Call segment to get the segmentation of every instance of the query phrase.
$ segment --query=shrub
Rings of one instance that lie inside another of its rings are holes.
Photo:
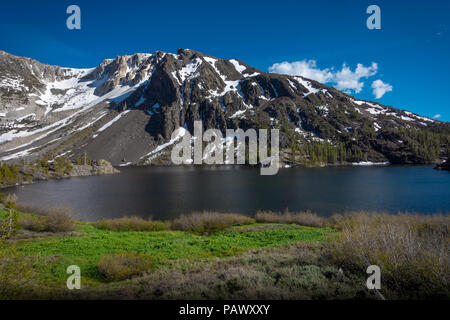
[[[31,206],[19,203],[16,205],[16,209],[20,211],[20,212],[38,215],[46,215],[50,212],[48,211],[50,210],[33,206]]]
[[[53,163],[54,170],[58,177],[62,177],[66,175],[70,175],[71,172],[73,167],[71,161],[68,159],[61,157],[59,157],[55,159]]]
[[[22,295],[29,287],[32,283],[33,277],[32,258],[21,256],[14,251],[11,253],[0,253],[0,299],[13,299]]]
[[[203,234],[209,234],[217,231],[222,230],[228,227],[236,225],[242,225],[251,224],[255,223],[255,220],[249,217],[237,214],[227,213],[229,214],[223,214],[215,212],[203,212],[199,213],[194,213],[190,215],[183,215],[178,218],[174,219],[171,223],[171,229],[175,230],[190,231]]]
[[[75,225],[74,221],[66,210],[66,209],[61,208],[59,209],[52,209],[46,217],[47,227],[47,231],[54,232],[61,232],[70,231],[74,230]]]
[[[8,215],[7,219],[4,220],[0,220],[0,239],[8,239],[12,237],[17,234],[18,230],[20,227],[18,220],[18,212],[14,210],[12,210]]]
[[[155,231],[166,230],[167,226],[165,222],[148,220],[140,218],[134,216],[132,217],[126,217],[115,219],[104,219],[93,223],[94,226],[101,229],[116,231]]]
[[[17,197],[15,194],[9,194],[5,197],[4,204],[5,207],[8,211],[8,216],[6,220],[0,222],[0,238],[10,238],[16,234],[19,226],[18,223],[18,214],[15,209],[16,205]]]
[[[98,270],[104,280],[108,282],[125,280],[136,276],[142,275],[150,271],[153,265],[153,261],[152,257],[135,253],[125,253],[118,253],[120,254],[106,255],[101,257],[97,265]]]
[[[133,280],[126,284],[105,286],[107,290],[99,290],[91,298],[104,298],[106,291],[108,299],[119,299],[125,297],[129,299],[156,299],[161,300],[172,299],[184,299],[203,300],[207,299],[224,300],[252,300],[329,299],[337,298],[344,299],[362,299],[360,291],[365,289],[364,273],[358,278],[350,277],[346,274],[341,275],[338,268],[322,264],[325,260],[321,256],[321,245],[316,243],[304,243],[298,242],[287,246],[252,250],[236,256],[205,261],[186,261],[176,266],[170,266],[159,268],[147,276]]]
[[[2,192],[0,192],[0,203],[4,204],[2,203],[4,203],[6,199],[6,195]]]
[[[25,217],[19,220],[19,223],[24,229],[37,232],[64,232],[73,231],[75,227],[75,222],[68,213],[69,209],[63,208],[55,208],[47,211],[46,215],[42,215]]]
[[[370,265],[378,265],[381,269],[383,285],[395,293],[390,297],[410,295],[409,298],[435,298],[448,297],[450,293],[450,236],[449,229],[450,217],[441,215],[400,214],[396,215],[364,213],[348,214],[340,218],[336,225],[341,231],[328,244],[329,253],[332,260],[348,270],[358,270],[362,272]]]
[[[20,180],[20,176],[18,166],[15,164],[7,165],[9,164],[4,164],[0,165],[0,184],[3,183],[10,183],[15,182]]]
[[[296,224],[306,226],[318,227],[322,227],[326,225],[326,219],[308,211],[306,212],[299,212],[293,213],[286,210],[284,213],[275,213],[271,211],[263,211],[257,212],[255,217],[257,222],[280,223]]]

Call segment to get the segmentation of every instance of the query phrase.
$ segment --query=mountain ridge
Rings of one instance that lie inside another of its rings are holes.
[[[435,163],[446,157],[448,146],[449,124],[374,102],[359,100],[333,88],[303,77],[265,73],[237,59],[224,60],[189,49],[179,49],[176,54],[157,51],[151,54],[140,53],[103,60],[97,67],[85,69],[51,66],[30,58],[18,57],[0,50],[0,160],[14,162],[24,158],[32,161],[45,156],[67,156],[74,160],[85,152],[92,158],[105,159],[116,165],[154,163],[155,157],[147,158],[155,149],[170,142],[171,133],[181,126],[192,133],[194,121],[202,121],[204,128],[217,128],[223,132],[227,129],[280,128],[280,141],[285,163],[301,164],[313,159],[313,153],[328,153],[319,157],[318,162],[354,162],[363,161],[401,163]],[[328,144],[333,147],[320,147],[315,144]]]

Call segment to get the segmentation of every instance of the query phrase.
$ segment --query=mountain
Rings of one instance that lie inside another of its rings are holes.
[[[284,163],[300,164],[350,162],[432,163],[446,157],[450,133],[449,123],[438,121],[409,112],[373,102],[358,100],[335,89],[302,77],[265,73],[235,59],[227,60],[217,58],[188,49],[179,49],[177,54],[158,52],[151,54],[133,54],[105,60],[95,68],[87,69],[66,68],[44,64],[29,58],[19,57],[0,51],[0,160],[10,162],[26,159],[31,161],[50,156],[64,156],[74,160],[85,154],[94,159],[105,159],[116,165],[164,162],[164,153],[170,149],[172,132],[180,127],[193,132],[193,121],[201,120],[205,128],[227,129],[280,128],[280,143]]]

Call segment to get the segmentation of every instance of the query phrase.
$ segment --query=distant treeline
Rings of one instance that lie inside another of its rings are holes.
[[[371,147],[371,141],[376,139],[373,135],[365,136],[361,136],[357,132],[353,135],[349,135],[348,139],[335,143],[331,143],[323,141],[317,141],[309,142],[301,138],[291,136],[291,160],[294,163],[298,163],[306,165],[314,165],[322,163],[334,164],[338,163],[368,161],[370,158],[386,156],[388,159],[393,149],[389,150],[392,146],[392,140],[396,140],[399,146],[398,152],[404,153],[409,159],[415,159],[415,163],[434,163],[440,156],[449,157],[450,153],[449,145],[450,135],[443,133],[437,133],[430,130],[420,130],[405,128],[399,128],[380,133],[390,137],[390,141],[386,140],[386,144],[391,144],[385,149],[389,151],[382,154]],[[378,142],[383,139],[378,136]],[[302,143],[297,142],[303,140]]]
[[[69,159],[62,157],[51,159],[45,157],[29,164],[24,161],[22,164],[0,164],[0,184],[10,184],[25,181],[31,181],[35,177],[39,176],[40,178],[55,177],[62,177],[71,173],[72,169],[72,163]]]
[[[18,181],[20,177],[19,172],[18,166],[15,164],[7,165],[9,164],[4,164],[0,165],[0,184],[7,183],[12,183]]]

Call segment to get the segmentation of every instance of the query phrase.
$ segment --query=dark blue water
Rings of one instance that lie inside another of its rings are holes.
[[[220,166],[222,167],[147,167],[122,168],[118,175],[76,178],[57,181],[49,181],[15,188],[9,191],[18,194],[19,203],[46,208],[60,206],[72,207],[72,216],[80,219],[92,221],[104,218],[120,217],[126,215],[151,216],[155,219],[169,219],[184,213],[200,210],[213,210],[223,212],[234,212],[253,215],[257,210],[310,210],[324,216],[356,210],[366,210],[385,211],[395,213],[401,211],[429,213],[450,211],[450,172],[438,171],[426,166],[355,167],[282,169],[276,176],[259,176],[259,169]]]

